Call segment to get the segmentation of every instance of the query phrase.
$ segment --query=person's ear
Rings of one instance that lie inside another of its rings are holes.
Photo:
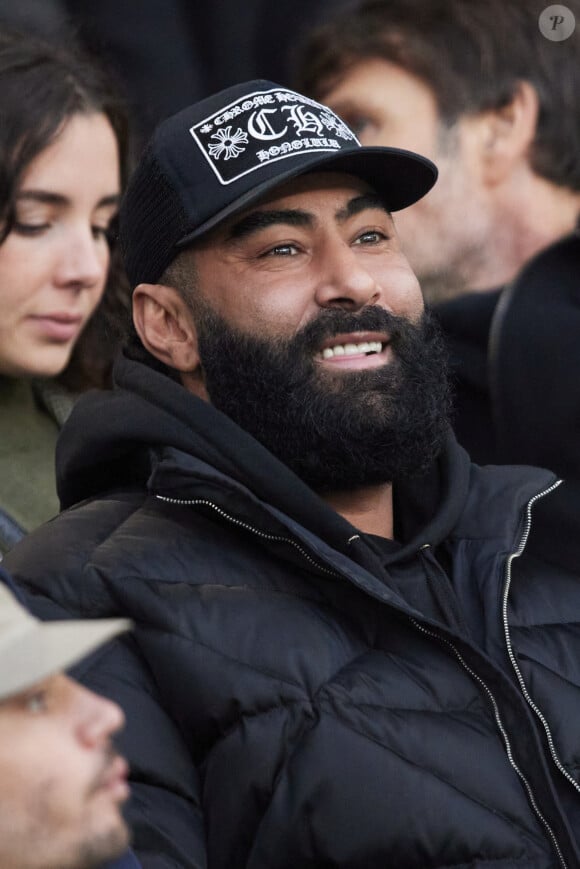
[[[516,167],[524,161],[528,164],[529,149],[536,135],[539,110],[539,101],[537,91],[528,81],[520,81],[511,100],[505,107],[485,112],[478,116],[480,124],[480,152],[482,179],[489,185],[497,185],[510,176]]]
[[[152,355],[171,368],[183,373],[192,372],[200,367],[197,332],[191,312],[181,295],[175,288],[159,284],[143,284],[137,286],[133,294],[133,317],[136,330],[144,346]]]

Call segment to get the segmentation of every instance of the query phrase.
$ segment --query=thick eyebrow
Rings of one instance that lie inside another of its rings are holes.
[[[18,193],[16,197],[16,201],[32,201],[38,203],[63,207],[70,204],[69,198],[60,194],[41,190],[26,190]],[[119,205],[120,199],[120,194],[111,194],[100,199],[96,205],[97,209],[105,207],[115,207]]]
[[[230,227],[228,235],[228,241],[238,240],[272,226],[280,224],[301,227],[310,227],[314,225],[315,219],[313,215],[300,209],[289,209],[285,210],[274,210],[254,211],[241,218]],[[351,199],[344,209],[339,210],[336,214],[337,222],[342,223],[365,210],[372,209],[378,209],[391,215],[379,194],[367,193]]]
[[[390,212],[385,203],[379,195],[375,193],[365,193],[350,200],[347,204],[345,208],[337,212],[336,217],[339,223],[343,223],[365,210],[372,209],[378,209],[384,212],[390,216]]]
[[[301,227],[312,226],[314,222],[313,216],[308,213],[298,209],[254,211],[240,219],[231,226],[228,235],[228,240],[238,240],[271,226],[281,224]]]

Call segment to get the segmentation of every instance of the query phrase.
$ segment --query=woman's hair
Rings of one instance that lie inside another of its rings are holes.
[[[33,160],[53,142],[69,119],[76,115],[103,113],[110,123],[118,143],[122,189],[126,182],[129,170],[129,136],[127,115],[124,106],[108,78],[96,63],[70,44],[64,48],[29,35],[1,28],[0,36],[0,244],[6,239],[14,223],[16,198],[24,175]],[[108,384],[113,355],[126,319],[130,298],[128,283],[123,271],[119,253],[113,242],[111,253],[111,265],[103,299],[76,344],[70,362],[57,380],[74,391]]]

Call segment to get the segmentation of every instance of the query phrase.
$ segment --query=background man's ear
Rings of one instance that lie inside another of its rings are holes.
[[[174,288],[159,284],[139,284],[133,292],[133,317],[136,329],[145,348],[155,357],[170,367],[180,372],[191,372],[199,367],[197,331],[190,311],[179,292]]]
[[[479,116],[481,123],[481,149],[480,153],[483,177],[487,184],[498,184],[505,180],[523,160],[528,163],[529,149],[535,137],[539,111],[539,98],[535,89],[528,81],[521,81],[510,103],[500,109],[491,110]]]

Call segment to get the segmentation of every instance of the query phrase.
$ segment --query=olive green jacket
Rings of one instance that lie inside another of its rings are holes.
[[[36,382],[0,377],[0,556],[6,552],[26,533],[58,513],[59,506],[55,485],[54,457],[56,442],[60,427],[72,407],[73,398],[49,382]]]

